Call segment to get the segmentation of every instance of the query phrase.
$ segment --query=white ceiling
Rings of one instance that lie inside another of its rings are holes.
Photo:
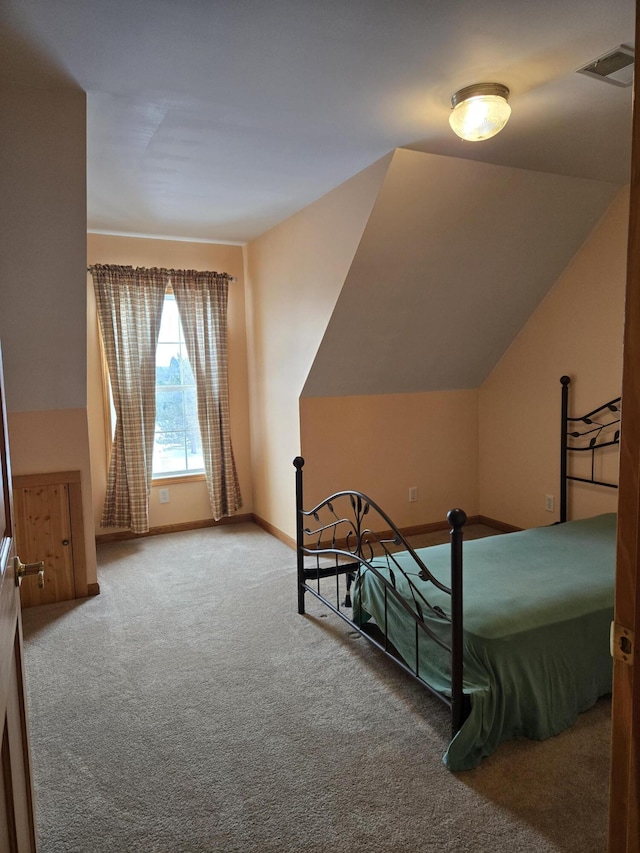
[[[78,85],[88,93],[88,222],[90,230],[239,242],[255,237],[397,147],[624,184],[629,178],[632,91],[574,73],[577,68],[621,44],[634,44],[634,0],[398,0],[98,0],[3,0],[0,38],[4,77],[38,85]],[[510,87],[513,117],[501,135],[483,143],[463,143],[451,133],[447,121],[451,94],[459,87],[488,79]]]

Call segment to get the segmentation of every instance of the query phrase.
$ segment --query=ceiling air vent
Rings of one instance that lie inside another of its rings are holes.
[[[615,85],[626,87],[631,85],[633,81],[634,61],[634,49],[622,45],[580,68],[578,72]]]

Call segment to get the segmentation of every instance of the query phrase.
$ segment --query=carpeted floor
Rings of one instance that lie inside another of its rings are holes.
[[[505,744],[476,770],[452,775],[441,763],[448,736],[448,712],[312,598],[305,618],[296,614],[295,553],[260,529],[248,523],[113,543],[99,547],[100,597],[24,610],[25,652],[40,853],[221,853],[295,851],[439,851],[600,853],[606,849],[607,798],[610,724],[608,701],[603,700],[566,733],[541,743],[521,740]]]

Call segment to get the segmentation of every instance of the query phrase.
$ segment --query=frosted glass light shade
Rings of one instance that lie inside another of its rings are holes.
[[[476,84],[456,92],[452,98],[452,110],[449,117],[449,122],[452,129],[460,138],[469,141],[481,141],[492,137],[502,130],[511,115],[511,108],[508,102],[509,91],[507,87],[500,84],[489,83],[487,84]]]

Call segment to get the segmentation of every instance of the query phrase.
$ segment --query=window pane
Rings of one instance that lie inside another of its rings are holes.
[[[165,299],[159,341],[156,354],[156,418],[153,463],[153,476],[175,474],[203,472],[204,467],[197,413],[197,397],[194,378],[187,354],[178,311],[173,296],[166,295]]]
[[[159,442],[157,433],[154,446],[153,463],[153,471],[155,475],[170,473],[183,472],[187,470],[185,454],[184,432],[176,433],[163,433]]]
[[[182,384],[183,370],[180,368],[184,359],[180,352],[180,345],[173,343],[169,344],[158,344],[156,352],[156,385],[178,385]],[[188,372],[192,377],[190,367]]]
[[[172,389],[157,388],[156,393],[156,434],[168,432],[185,431],[184,393],[181,389],[176,390]]]
[[[172,295],[165,295],[159,337],[159,341],[163,343],[168,342],[178,342],[183,339],[181,335],[181,326],[177,307],[175,299]]]

